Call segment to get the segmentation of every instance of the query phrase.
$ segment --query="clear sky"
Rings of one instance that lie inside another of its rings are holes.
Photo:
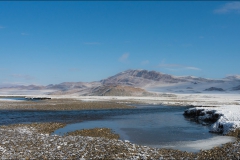
[[[240,74],[240,2],[226,2],[228,1],[213,2],[203,1],[205,2],[152,1],[148,2],[140,1],[127,2],[95,1],[90,2],[80,1],[74,1],[70,2],[62,1],[56,2],[39,1],[35,2],[0,2],[0,85],[13,84],[40,84],[44,85],[64,82],[91,81],[97,81],[128,69],[144,69],[157,71],[178,76],[183,75],[189,75],[208,78],[222,78],[228,75]]]

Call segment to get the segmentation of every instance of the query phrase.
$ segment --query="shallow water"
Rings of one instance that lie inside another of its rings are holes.
[[[234,138],[210,133],[208,126],[203,126],[191,121],[183,116],[183,112],[187,107],[154,106],[154,105],[139,105],[134,109],[121,109],[113,110],[115,109],[97,110],[59,111],[43,111],[33,110],[29,111],[25,110],[0,110],[0,125],[3,125],[19,123],[46,122],[57,122],[72,123],[65,127],[55,131],[55,134],[59,134],[61,135],[67,132],[86,128],[105,127],[113,129],[113,131],[119,134],[122,140],[129,140],[133,143],[161,148],[170,148],[195,152],[201,149],[209,149],[215,146],[236,140]],[[18,101],[23,99],[14,99]]]
[[[25,101],[27,100],[23,97],[3,97],[5,98],[0,98],[0,101]]]
[[[161,148],[168,148],[179,149],[179,150],[195,152],[201,149],[209,149],[215,146],[225,143],[229,142],[234,141],[234,138],[215,134],[209,132],[209,127],[201,125],[191,121],[183,116],[183,111],[188,107],[179,107],[159,106],[155,106],[145,105],[143,106],[137,106],[137,109],[124,110],[114,111],[115,114],[110,114],[102,119],[85,121],[80,123],[70,124],[63,128],[56,130],[54,134],[59,134],[61,135],[67,132],[74,131],[74,130],[91,128],[100,127],[104,127],[111,128],[112,130],[120,135],[120,139],[125,140],[130,140],[130,142],[138,144]],[[95,111],[97,116],[97,112],[102,115],[101,111]]]

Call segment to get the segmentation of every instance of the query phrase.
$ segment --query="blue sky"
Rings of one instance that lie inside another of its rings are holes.
[[[11,84],[40,84],[44,85],[64,82],[91,81],[97,81],[128,69],[144,69],[157,71],[178,76],[183,75],[189,75],[210,78],[222,78],[228,75],[240,74],[240,2],[210,2],[206,1],[202,2],[154,1],[149,2],[139,1],[127,2],[95,1],[89,2],[81,1],[65,2],[67,1],[54,2],[38,1],[36,2],[0,2],[0,86]]]

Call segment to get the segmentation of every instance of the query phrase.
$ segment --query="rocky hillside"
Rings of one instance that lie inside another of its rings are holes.
[[[116,86],[110,85],[100,85],[100,86],[89,88],[84,88],[64,90],[58,90],[49,94],[54,95],[72,95],[91,96],[159,96],[159,94],[155,93],[147,92],[146,90],[139,88],[129,86],[125,86],[115,85]]]
[[[101,83],[105,85],[114,85],[118,84],[118,85],[137,86],[143,86],[161,82],[162,83],[172,83],[185,82],[186,80],[169,75],[154,71],[140,70],[128,70],[123,72],[122,72],[103,80],[101,80]]]
[[[99,96],[158,96],[158,94],[154,93],[147,92],[146,90],[139,88],[129,86],[125,86],[115,85],[116,86],[110,85],[104,85],[97,87],[93,89],[92,90],[90,94],[90,95]]]

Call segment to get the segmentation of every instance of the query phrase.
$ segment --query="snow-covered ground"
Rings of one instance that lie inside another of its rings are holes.
[[[222,82],[217,82],[219,83],[213,82],[183,82],[166,84],[162,84],[150,85],[143,88],[148,91],[153,92],[160,93],[158,92],[167,93],[173,93],[180,94],[184,93],[189,94],[199,93],[208,94],[229,94],[240,93],[240,90],[233,90],[233,88],[239,85],[239,81],[226,81]],[[224,89],[221,91],[214,90],[210,91],[205,90],[210,88],[212,87]]]
[[[170,94],[169,95],[165,95],[161,97],[137,97],[117,96],[71,96],[67,95],[61,96],[49,96],[52,98],[58,98],[56,99],[65,98],[71,98],[86,101],[115,101],[124,103],[125,102],[134,102],[152,104],[172,105],[183,106],[193,105],[194,106],[213,106],[234,105],[240,105],[240,95],[238,94],[173,94],[175,95]]]
[[[76,99],[84,101],[104,101],[131,102],[135,102],[153,104],[174,105],[184,106],[188,105],[199,106],[213,106],[234,105],[240,105],[240,94],[199,94],[201,93],[195,94],[164,94],[163,96],[157,97],[142,97],[114,96],[89,96],[67,95],[51,95],[43,94],[40,92],[37,94],[14,94],[16,95],[8,94],[0,94],[3,97],[10,97],[14,96],[15,97],[47,97],[55,99],[63,99],[67,98],[72,99]]]
[[[212,124],[211,129],[210,131],[215,132],[226,134],[230,133],[230,132],[240,128],[240,106],[238,105],[226,105],[228,106],[212,107],[199,107],[191,108],[186,111],[186,113],[191,113],[195,114],[198,119],[199,120],[203,122],[204,121],[208,120],[212,120],[216,119],[217,121],[216,122]]]

